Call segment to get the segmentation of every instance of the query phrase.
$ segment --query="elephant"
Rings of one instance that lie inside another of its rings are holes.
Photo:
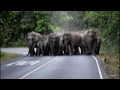
[[[44,35],[43,38],[44,42],[43,40],[43,47],[44,53],[43,51],[43,56],[48,55],[49,55],[50,48],[49,43],[48,39],[49,41],[49,35]]]
[[[67,55],[71,55],[72,54],[71,51],[71,45],[70,47],[71,43],[71,37],[72,39],[71,33],[65,33],[63,34],[63,38],[64,50],[64,54]]]
[[[43,55],[44,51],[43,49],[44,45],[44,44],[43,40],[39,41],[38,40],[37,47],[37,56]]]
[[[82,34],[80,31],[81,38],[82,36],[83,44],[83,48],[86,49],[82,51],[85,51],[82,53],[91,54],[95,55],[96,50],[99,51],[97,50],[99,46],[99,42],[100,40],[98,38],[98,32],[93,30],[85,30],[87,31],[82,31]]]
[[[99,34],[96,30],[96,42],[94,43],[93,50],[96,55],[99,55],[99,53],[101,46],[101,39]]]
[[[49,36],[49,40],[48,41],[50,49],[50,55],[54,56],[52,55],[58,55],[58,50],[59,46],[58,48],[59,40],[59,38],[56,33],[50,33]]]
[[[99,53],[101,46],[101,39],[98,39],[96,44],[95,53],[97,55],[99,55]]]
[[[65,55],[67,55],[70,54],[68,55],[80,54],[79,50],[79,46],[81,49],[82,45],[82,39],[79,33],[77,32],[73,32],[69,33],[64,33],[63,38],[65,50]]]
[[[39,33],[32,31],[28,33],[27,34],[25,37],[26,40],[28,44],[29,50],[27,56],[30,54],[30,56],[33,56],[39,52],[36,52],[35,54],[34,48],[38,46],[37,45],[38,41],[41,41],[42,37],[43,36]],[[37,49],[37,51],[38,51],[38,50]]]
[[[57,41],[58,39],[58,50],[57,54],[59,55],[63,55],[64,53],[63,54],[64,50],[63,39],[63,33],[59,32],[56,32],[56,34],[58,38]]]
[[[85,30],[83,31],[77,32],[65,33],[64,36],[64,40],[65,50],[65,54],[68,54],[69,52],[69,55],[74,54],[80,54],[80,52],[79,47],[81,50],[81,54],[89,55],[90,54],[94,54],[95,53],[93,48],[98,46],[94,44],[96,44],[96,40],[97,36],[96,37],[96,32],[91,30]],[[68,40],[65,39],[69,38],[68,39]]]

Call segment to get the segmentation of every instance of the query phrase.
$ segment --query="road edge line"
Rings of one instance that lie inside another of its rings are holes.
[[[100,67],[96,58],[94,58],[96,57],[92,55],[92,56],[96,62],[99,74],[101,80],[102,79],[103,79],[102,73]]]
[[[55,57],[49,61],[40,66],[36,68],[30,72],[19,78],[19,79],[23,79],[31,74],[41,68],[53,61],[57,56]]]

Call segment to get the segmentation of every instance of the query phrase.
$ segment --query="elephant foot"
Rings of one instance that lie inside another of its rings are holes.
[[[88,51],[88,52],[84,54],[89,55],[93,54]]]
[[[95,53],[91,54],[95,56],[96,54]]]
[[[99,53],[94,53],[97,55],[99,55]]]
[[[54,54],[49,55],[52,56],[54,56]]]
[[[33,56],[35,55],[31,55],[29,56]]]
[[[69,55],[72,55],[72,53],[69,53]]]

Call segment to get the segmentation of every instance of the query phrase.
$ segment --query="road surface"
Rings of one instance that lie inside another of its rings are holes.
[[[64,56],[36,56],[32,57],[24,55],[20,57],[12,60],[6,61],[1,63],[1,79],[102,79],[106,78],[105,70],[103,70],[103,66],[101,65],[100,61],[95,58],[94,56],[90,55],[82,55]],[[27,54],[27,50],[29,49],[22,48],[18,49],[19,48],[14,48],[12,51],[12,48],[6,48],[2,49],[4,48],[0,49],[3,51],[10,52]]]

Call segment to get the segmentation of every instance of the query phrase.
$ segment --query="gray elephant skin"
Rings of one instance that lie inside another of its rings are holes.
[[[37,47],[37,45],[38,41],[42,41],[42,35],[39,33],[32,31],[28,33],[27,34],[25,37],[26,40],[28,44],[29,49],[27,57],[30,53],[30,56],[34,56],[36,54],[37,55],[38,55],[38,51],[39,51]],[[34,48],[37,48],[36,52],[37,51],[36,53],[35,53]]]

